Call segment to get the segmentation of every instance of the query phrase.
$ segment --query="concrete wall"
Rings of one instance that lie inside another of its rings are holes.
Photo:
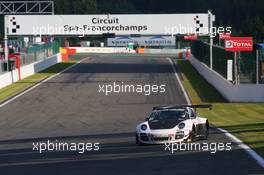
[[[136,53],[136,51],[125,47],[68,47],[71,49],[76,49],[76,53]]]
[[[173,54],[177,55],[181,52],[183,52],[183,50],[181,49],[150,49],[146,48],[145,50],[144,48],[144,53],[153,54]]]
[[[190,59],[191,64],[195,67],[198,72],[213,86],[229,101],[232,102],[264,102],[264,84],[259,85],[251,84],[246,84],[234,85],[228,81],[219,74],[216,72],[212,70],[206,65],[198,60],[192,56]]]
[[[28,65],[22,66],[20,71],[21,75],[21,79],[25,78],[36,73],[41,71],[57,63],[61,62],[61,58],[60,54],[57,54],[55,55],[45,59]],[[0,88],[2,88],[15,82],[19,80],[18,75],[18,71],[17,69],[10,72],[8,72],[0,75]]]
[[[67,47],[71,49],[76,49],[76,53],[136,53],[136,51],[132,49],[126,48],[128,47]],[[144,48],[144,53],[151,54],[172,54],[176,56],[181,52],[183,52],[186,50],[182,49],[154,49]]]

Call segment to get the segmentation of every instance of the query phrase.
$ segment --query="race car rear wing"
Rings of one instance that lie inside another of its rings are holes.
[[[168,109],[179,109],[189,107],[189,108],[193,108],[195,110],[198,108],[209,108],[209,110],[212,110],[212,104],[204,104],[200,105],[183,105],[167,106],[159,106],[153,107],[153,110],[157,110]]]

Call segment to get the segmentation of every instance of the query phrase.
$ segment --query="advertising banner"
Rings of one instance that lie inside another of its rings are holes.
[[[193,41],[198,39],[197,35],[186,35],[185,37],[184,35],[184,40],[186,40]]]
[[[251,37],[230,37],[230,38],[225,40],[225,50],[228,51],[234,52],[241,51],[252,51],[253,49],[253,38]]]
[[[140,37],[121,36],[120,36],[118,37],[112,38],[108,38],[107,41],[107,46],[119,46],[124,47],[128,46],[129,43],[137,44],[141,46],[175,46],[175,37],[169,36],[162,36]]]
[[[230,38],[231,36],[231,34],[229,33],[222,33],[224,34],[220,34],[219,37],[221,40],[225,40]]]
[[[227,60],[227,80],[229,81],[233,81],[233,60]]]

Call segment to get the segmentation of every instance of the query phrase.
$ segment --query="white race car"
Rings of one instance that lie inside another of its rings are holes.
[[[209,124],[208,119],[197,116],[196,112],[196,108],[207,108],[212,109],[212,105],[180,105],[176,106],[170,106],[154,107],[152,112],[145,122],[138,124],[136,128],[136,142],[138,145],[147,144],[154,144],[175,143],[187,141],[194,141],[198,139],[207,139],[209,132]]]

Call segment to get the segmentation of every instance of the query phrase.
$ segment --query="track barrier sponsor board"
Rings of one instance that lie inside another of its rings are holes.
[[[220,34],[219,37],[221,40],[225,40],[230,38],[231,37],[231,33],[222,33],[224,34]]]
[[[252,51],[253,49],[253,38],[251,37],[231,37],[225,40],[225,50],[228,51],[234,52],[241,51]]]
[[[185,37],[184,35],[184,40],[193,41],[198,39],[198,36],[196,35],[186,35]]]

